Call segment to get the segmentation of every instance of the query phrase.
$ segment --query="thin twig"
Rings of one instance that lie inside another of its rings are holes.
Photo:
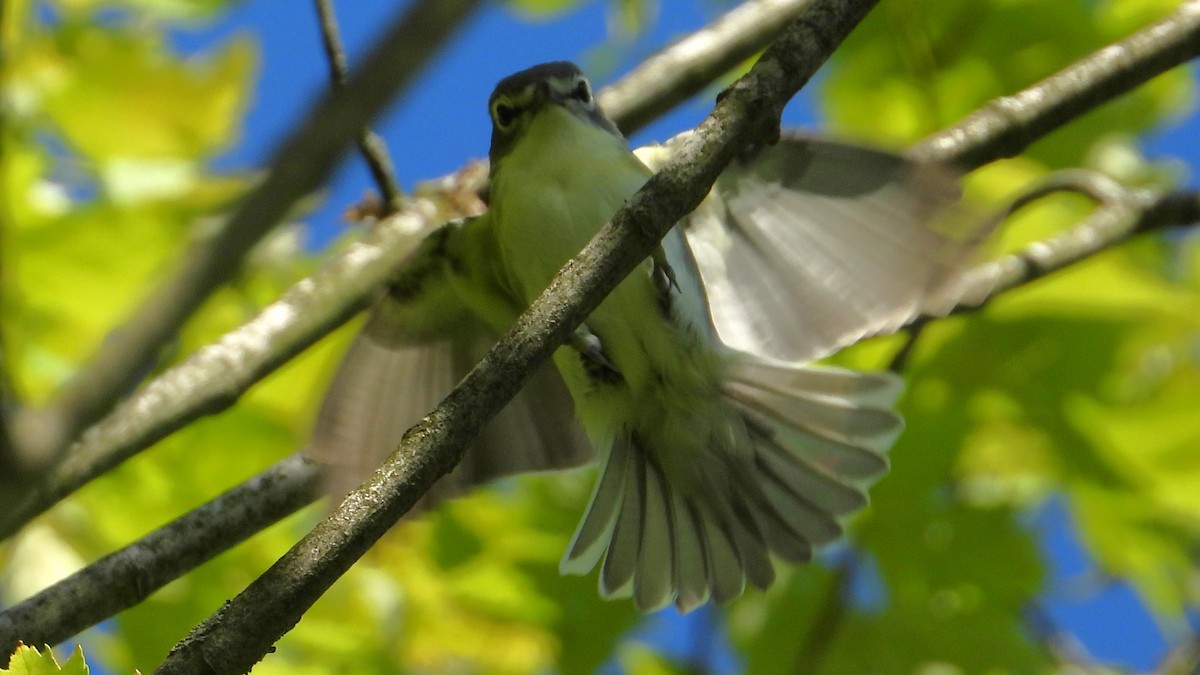
[[[874,4],[869,0],[814,2],[813,9],[792,23],[743,78],[734,83],[674,160],[645,185],[559,274],[502,339],[435,410],[406,434],[399,448],[371,478],[255,582],[175,646],[157,673],[243,672],[256,663],[330,585],[406,512],[437,478],[449,472],[481,427],[515,394],[530,374],[623,277],[647,256],[672,225],[702,200],[722,169],[744,145],[778,133],[779,114],[787,102]]]
[[[1200,223],[1200,191],[1161,192],[1156,190],[1122,188],[1119,195],[1113,192],[1118,185],[1096,176],[1094,185],[1103,185],[1106,194],[1101,206],[1078,225],[1053,237],[1030,244],[1019,251],[981,264],[964,273],[963,300],[950,310],[949,315],[975,312],[998,295],[1090,258],[1095,255],[1118,245],[1138,234],[1165,229],[1194,226]],[[916,337],[914,333],[893,359],[890,369],[898,372],[904,368],[913,348]],[[919,315],[909,325],[920,328],[937,317]],[[1049,193],[1040,187],[1036,192],[1039,197]],[[1022,198],[1020,203],[1027,204],[1034,200]]]
[[[315,463],[297,454],[283,460],[235,488],[150,533],[134,543],[103,558],[21,602],[0,611],[0,653],[9,654],[19,641],[28,644],[55,644],[127,608],[132,607],[169,582],[315,500],[319,471]]]
[[[1114,180],[1097,172],[1075,169],[1057,172],[1031,189],[1021,194],[992,217],[989,224],[981,229],[985,231],[994,231],[1017,211],[1045,197],[1060,192],[1071,192],[1088,196],[1096,202],[1101,209],[1116,209],[1119,214],[1129,211],[1128,201],[1132,198],[1126,189]],[[907,327],[905,341],[893,356],[888,368],[892,372],[900,373],[906,368],[917,343],[924,330],[937,316],[922,314],[912,318]],[[988,280],[999,274],[1001,267],[997,261],[989,261],[967,272],[965,276],[977,279],[972,287],[963,291],[963,295],[974,300],[960,303],[965,307],[977,305],[988,291]],[[1040,250],[1050,242],[1041,242],[1031,246],[1031,250]]]
[[[295,202],[321,184],[353,137],[400,91],[410,84],[428,59],[480,4],[480,0],[420,0],[407,10],[376,45],[346,87],[326,94],[292,135],[274,154],[266,178],[244,198],[226,225],[212,237],[196,245],[172,278],[164,282],[113,335],[102,343],[87,365],[65,386],[49,408],[21,413],[34,417],[29,423],[15,424],[14,429],[38,429],[29,442],[17,439],[28,455],[50,465],[81,431],[112,409],[118,400],[138,382],[161,348],[214,290],[234,276],[245,253],[283,218]]]
[[[967,169],[972,169],[995,160],[1020,154],[1031,143],[1054,129],[1092,109],[1127,92],[1155,76],[1184,63],[1200,54],[1200,0],[1186,0],[1175,12],[1131,35],[1098,51],[1016,94],[996,99],[957,124],[930,137],[910,149],[908,156],[919,161],[954,164]]]
[[[629,135],[710,85],[714,80],[748,59],[772,41],[812,0],[759,0],[740,4],[710,24],[647,59],[620,80],[601,91],[597,96],[599,104],[625,134]]]
[[[369,126],[364,125],[357,136],[356,141],[359,151],[367,165],[377,186],[380,190],[388,214],[397,208],[402,193],[395,175],[394,166],[384,140],[372,131]],[[321,29],[322,41],[330,71],[331,83],[336,90],[347,86],[347,63],[332,0],[314,0]]]
[[[964,302],[959,303],[952,313],[971,312],[1000,293],[1032,282],[1052,272],[1074,264],[1119,244],[1140,233],[1177,227],[1194,226],[1200,219],[1200,192],[1192,191],[1161,192],[1147,189],[1128,189],[1122,199],[1111,201],[1095,211],[1079,225],[1046,240],[1031,244],[1020,251],[980,265],[968,271]]]

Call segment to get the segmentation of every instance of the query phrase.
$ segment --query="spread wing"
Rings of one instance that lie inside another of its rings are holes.
[[[737,160],[720,176],[710,197],[681,224],[696,261],[709,301],[711,319],[721,341],[736,349],[795,362],[820,358],[865,336],[894,331],[919,313],[942,313],[951,307],[960,287],[959,274],[986,233],[959,227],[957,176],[942,167],[921,165],[888,153],[855,146],[792,135]]]

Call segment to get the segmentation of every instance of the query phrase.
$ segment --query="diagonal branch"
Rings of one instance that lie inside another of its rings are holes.
[[[811,4],[813,0],[759,0],[738,5],[710,24],[647,59],[619,81],[602,90],[597,97],[598,103],[626,135],[630,135],[658,117],[711,84],[716,78],[728,72],[761,50],[782,31],[785,26]]]
[[[871,0],[815,2],[801,18],[796,19],[750,70],[723,94],[714,110],[665,169],[654,176],[562,271],[475,369],[429,416],[407,433],[396,453],[362,486],[349,495],[339,508],[250,586],[176,645],[157,673],[243,672],[257,662],[335,580],[408,510],[436,479],[450,471],[485,422],[513,397],[528,376],[625,275],[647,256],[670,227],[704,198],[719,173],[743,145],[778,134],[779,112],[872,6]]]
[[[396,178],[393,164],[384,141],[365,124],[356,136],[356,143],[360,153],[367,165],[387,207],[385,212],[389,213],[397,208],[402,193]],[[341,89],[347,87],[347,63],[332,0],[315,0],[324,48],[330,70],[331,82],[335,89]]]
[[[194,248],[173,278],[166,280],[98,350],[87,365],[66,385],[48,409],[24,411],[14,429],[32,431],[18,441],[31,469],[52,464],[79,432],[103,416],[127,390],[132,389],[164,344],[214,290],[233,277],[244,254],[281,219],[296,201],[319,186],[353,137],[401,90],[411,83],[431,52],[444,43],[480,0],[421,0],[404,13],[379,42],[344,88],[326,94],[292,135],[275,153],[267,177],[240,204],[223,229]]]
[[[954,126],[931,136],[912,148],[906,155],[919,161],[954,164],[966,169],[972,169],[995,160],[1019,154],[1034,141],[1084,113],[1127,92],[1150,79],[1200,55],[1200,0],[1185,0],[1175,12],[1131,35],[1088,56],[1016,94],[996,99]]]
[[[20,642],[31,644],[55,644],[145,599],[149,594],[229,548],[310,503],[316,495],[318,469],[313,462],[294,454],[217,498],[145,536],[134,543],[95,562],[29,598],[0,612],[0,653],[10,654]]]
[[[220,386],[206,380],[208,370],[190,359],[182,369],[172,369],[147,386],[128,403],[116,409],[68,451],[81,456],[71,460],[68,466],[55,466],[33,483],[34,488],[0,494],[0,514],[0,540],[10,535],[31,519],[82,485],[199,416],[223,409],[239,394],[295,353],[292,349],[304,349],[300,341],[272,338],[272,330],[290,331],[284,324],[258,325],[277,313],[269,308],[250,323],[221,340],[243,343],[236,335],[256,335],[273,350],[252,356],[229,354]],[[656,112],[640,114],[662,114],[669,106],[647,106],[638,98],[658,95],[663,89],[643,88],[649,72],[680,84],[662,94],[676,104],[728,69],[724,64],[732,59],[725,46],[711,42],[747,32],[757,35],[755,47],[760,49],[781,22],[799,11],[796,0],[770,0],[737,8],[701,32],[710,36],[703,39],[686,39],[652,57],[661,63],[650,71],[636,69],[606,90],[619,91],[617,121],[623,121],[621,108]],[[294,314],[332,331],[343,319],[334,318],[361,308],[361,296],[345,296],[346,306],[302,301],[303,294],[292,293],[282,306],[294,308]],[[324,278],[317,286],[333,289],[341,285],[383,285],[376,273],[382,268],[344,269],[344,282]],[[390,238],[380,254],[394,261],[402,260],[412,242],[384,231],[378,236]],[[474,183],[473,166],[449,179],[456,184],[441,189],[464,194],[483,187]],[[428,211],[429,204],[410,203],[407,218]],[[171,398],[146,395],[158,391],[174,391]],[[711,53],[698,53],[696,45],[709,45]],[[688,78],[673,72],[676,67],[692,74]],[[191,389],[184,390],[175,382],[189,381]],[[412,228],[401,221],[385,227]],[[306,287],[311,281],[303,280],[296,288]],[[124,430],[115,435],[101,430]],[[750,42],[733,40],[734,46]],[[311,340],[321,336],[313,332]]]
[[[1022,250],[982,264],[966,273],[967,289],[964,294],[970,300],[955,307],[951,313],[971,312],[997,295],[1040,279],[1050,273],[1077,263],[1124,242],[1135,235],[1151,231],[1195,225],[1200,222],[1200,191],[1165,192],[1149,189],[1125,189],[1113,181],[1104,187],[1105,197],[1100,207],[1078,225],[1048,239],[1028,245]]]
[[[1047,239],[1031,243],[1019,251],[980,264],[964,273],[963,298],[946,315],[974,312],[997,296],[1088,259],[1139,234],[1200,224],[1200,191],[1163,192],[1159,190],[1127,188],[1100,174],[1081,171],[1068,171],[1057,174],[1045,183],[1020,196],[996,218],[1002,220],[1017,210],[1053,193],[1065,191],[1086,194],[1098,202],[1098,208],[1076,226]],[[889,370],[899,373],[905,369],[921,333],[928,324],[944,316],[919,315],[909,323],[907,339],[890,361]]]
[[[233,404],[245,390],[360,311],[427,233],[441,221],[430,220],[436,208],[426,200],[414,200],[400,213],[377,224],[370,233],[311,276],[293,285],[279,300],[263,309],[256,317],[157,377],[87,432],[71,448],[67,458],[25,488],[12,487],[0,494],[0,539],[8,536],[71,492],[145,448],[203,415],[212,414]]]

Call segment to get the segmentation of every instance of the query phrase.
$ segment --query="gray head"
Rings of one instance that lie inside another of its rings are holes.
[[[504,78],[496,86],[490,97],[488,106],[492,124],[492,134],[489,158],[493,166],[509,151],[522,134],[535,114],[547,105],[558,105],[606,130],[618,137],[622,137],[615,124],[606,117],[595,102],[589,82],[577,66],[571,62],[559,61],[537,65]]]

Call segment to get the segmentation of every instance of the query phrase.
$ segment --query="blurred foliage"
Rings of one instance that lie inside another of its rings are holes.
[[[255,672],[593,672],[605,664],[635,674],[684,672],[727,631],[739,651],[740,666],[753,673],[1029,672],[1067,670],[1027,611],[1055,588],[1028,518],[1052,495],[1063,499],[1100,577],[1134,586],[1171,636],[1197,604],[1194,556],[1200,538],[1200,246],[1195,239],[1148,237],[1002,297],[977,314],[931,324],[908,367],[907,430],[893,451],[893,474],[873,491],[873,510],[856,521],[852,538],[808,567],[782,570],[770,592],[749,594],[724,610],[724,627],[697,627],[690,654],[669,654],[628,638],[639,619],[628,602],[600,602],[594,578],[560,577],[556,565],[590,491],[590,472],[513,479],[399,526],[325,595]],[[4,370],[24,400],[45,400],[195,240],[219,224],[220,213],[247,187],[247,177],[215,174],[208,162],[236,139],[255,73],[256,47],[243,38],[188,59],[173,54],[163,32],[172,22],[208,16],[226,4],[215,0],[59,0],[44,6],[29,0],[3,0],[0,153],[0,285]],[[932,4],[884,0],[837,54],[824,76],[820,98],[831,129],[897,148],[957,120],[995,96],[1011,93],[1174,9],[1166,0],[949,0]],[[347,328],[286,366],[222,415],[199,421],[79,492],[0,548],[6,601],[29,594],[69,570],[123,545],[302,446],[323,384],[352,330]],[[1130,139],[1184,109],[1195,93],[1185,73],[1175,71],[1087,115],[1034,145],[1027,154],[979,170],[968,181],[968,196],[979,209],[990,208],[1062,166],[1089,166],[1137,184],[1162,182],[1171,171],[1142,161]],[[112,672],[151,668],[186,631],[260,574],[322,514],[314,508],[288,519],[177,581],[82,640]],[[188,354],[245,320],[313,265],[290,229],[252,258],[237,284],[213,297],[162,361]],[[1045,200],[1006,223],[998,248],[1005,251],[1061,230],[1088,213],[1086,201],[1065,197]],[[859,367],[881,367],[901,342],[892,337],[857,346],[836,359]],[[652,18],[658,2],[613,1],[613,16],[630,31]],[[513,0],[510,4],[545,21],[577,4],[572,0]]]
[[[659,9],[660,0],[607,0],[610,18],[610,26],[617,35],[637,33],[646,27],[648,23],[652,22]],[[550,19],[559,14],[576,8],[583,3],[579,0],[505,0],[505,4],[517,12],[533,19]]]

